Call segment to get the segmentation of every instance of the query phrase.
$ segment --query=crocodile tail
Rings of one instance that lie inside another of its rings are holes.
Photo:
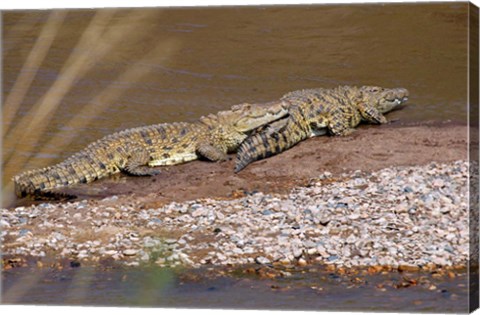
[[[286,123],[280,128],[276,129],[268,126],[255,133],[243,141],[239,148],[236,161],[235,172],[239,172],[252,162],[272,156],[287,150],[299,142],[307,138],[309,134],[306,124],[301,123],[305,120],[293,115],[288,118]]]
[[[71,200],[77,198],[75,195],[51,190],[41,190],[37,189],[33,190],[32,189],[24,190],[17,190],[17,187],[15,187],[15,192],[18,197],[21,198],[27,197],[32,199],[35,200],[49,201],[54,200],[56,201],[61,200]]]
[[[281,146],[278,140],[273,143],[270,143],[266,132],[260,132],[249,137],[241,144],[237,154],[235,169],[235,173],[237,173],[244,169],[247,165],[257,160],[263,159],[271,156],[277,153],[275,151],[281,152],[280,150],[276,150],[275,145]],[[275,135],[271,135],[272,137]]]
[[[15,194],[20,198],[33,195],[41,189],[41,185],[37,184],[38,180],[38,174],[40,170],[31,170],[33,171],[28,171],[21,174],[17,175],[12,178],[14,185]]]
[[[73,176],[63,169],[63,171],[57,166],[53,166],[40,169],[28,171],[13,177],[15,193],[19,198],[28,197],[41,200],[60,199],[70,199],[75,196],[59,192],[55,192],[54,189],[80,182],[80,181],[77,177]]]

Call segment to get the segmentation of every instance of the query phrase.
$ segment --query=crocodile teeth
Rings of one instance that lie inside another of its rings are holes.
[[[409,99],[406,97],[402,98],[397,98],[393,101],[398,105],[402,103],[407,101]]]

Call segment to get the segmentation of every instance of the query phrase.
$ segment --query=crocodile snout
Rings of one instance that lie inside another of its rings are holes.
[[[397,98],[403,101],[405,101],[407,100],[409,96],[409,92],[408,90],[403,88],[399,88],[397,91]]]
[[[409,93],[407,89],[401,88],[396,88],[398,89],[393,89],[388,91],[387,95],[384,96],[385,100],[389,102],[392,102],[400,104],[408,100]]]

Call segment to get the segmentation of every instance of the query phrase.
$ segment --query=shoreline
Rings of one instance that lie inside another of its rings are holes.
[[[152,178],[129,178],[124,183],[108,179],[92,184],[87,199],[64,203],[40,203],[1,210],[3,269],[33,261],[39,266],[47,264],[42,262],[68,260],[73,264],[92,265],[108,262],[137,266],[148,264],[191,267],[241,265],[295,265],[300,267],[320,264],[344,268],[373,267],[378,266],[415,271],[424,268],[454,268],[467,265],[468,243],[467,180],[468,176],[466,126],[447,125],[401,126],[360,128],[351,138],[321,137],[302,142],[294,148],[274,157],[254,163],[237,176],[232,175],[233,161],[217,164],[198,161],[170,168],[166,173]],[[169,190],[151,192],[169,185]],[[104,197],[105,190],[114,196]],[[167,177],[171,182],[165,182],[161,177]]]
[[[444,122],[401,123],[395,122],[385,125],[361,125],[351,136],[345,137],[322,136],[305,140],[288,150],[272,157],[252,163],[239,173],[234,174],[235,154],[230,155],[231,160],[218,163],[203,161],[194,161],[174,166],[162,167],[159,175],[151,177],[135,177],[119,174],[93,182],[87,185],[81,185],[60,189],[58,191],[77,196],[75,200],[92,199],[100,200],[112,196],[133,195],[157,205],[161,205],[171,202],[181,202],[201,198],[229,199],[241,197],[256,191],[285,194],[295,187],[308,185],[310,180],[319,176],[326,171],[336,174],[357,170],[370,171],[393,166],[410,166],[426,164],[431,161],[442,162],[461,160],[467,160],[467,125],[448,121]],[[4,193],[5,207],[10,208],[43,203],[26,199],[16,199],[12,191]]]

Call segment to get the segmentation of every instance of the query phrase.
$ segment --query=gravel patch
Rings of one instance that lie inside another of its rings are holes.
[[[61,204],[45,203],[36,206],[1,209],[0,225],[3,255],[14,257],[24,256],[66,258],[86,262],[97,262],[104,259],[111,259],[135,266],[144,263],[153,263],[163,266],[183,265],[196,267],[207,264],[230,265],[251,263],[264,264],[280,263],[304,265],[318,263],[345,267],[382,265],[409,269],[428,265],[443,266],[465,265],[468,259],[469,247],[468,202],[468,163],[463,160],[446,164],[432,163],[423,166],[387,168],[369,173],[358,171],[335,176],[328,172],[311,181],[308,187],[295,188],[287,195],[255,193],[242,198],[231,200],[202,199],[150,208],[147,203],[131,197],[112,197],[101,200],[86,200]]]

